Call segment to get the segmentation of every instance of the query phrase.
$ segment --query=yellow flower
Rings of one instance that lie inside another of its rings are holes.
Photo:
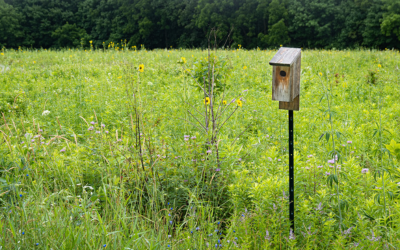
[[[244,66],[243,69],[246,70],[247,68],[247,66]]]
[[[381,64],[378,64],[378,67],[381,68],[382,67]]]
[[[92,40],[88,42],[90,42],[90,44],[92,44]]]
[[[1,53],[2,56],[4,56],[4,53]]]
[[[242,102],[239,98],[237,101],[237,105],[240,107],[242,107]]]
[[[120,79],[123,78],[121,77],[123,76],[120,76],[116,78]]]
[[[140,72],[144,72],[144,65],[142,64],[139,65],[139,70]]]
[[[186,58],[185,57],[181,57],[181,60],[184,62],[182,63],[186,63]]]
[[[282,45],[279,46],[282,47]]]
[[[36,61],[33,61],[33,63],[36,63]]]
[[[227,101],[225,100],[223,100],[223,105],[226,105],[227,103]]]
[[[322,76],[322,74],[323,73],[319,72],[319,75]]]
[[[207,98],[203,99],[203,103],[209,105],[210,104],[210,100],[209,97],[205,97]]]
[[[88,61],[92,62],[94,60],[91,59]]]

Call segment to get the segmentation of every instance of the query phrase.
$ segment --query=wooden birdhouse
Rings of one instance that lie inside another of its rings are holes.
[[[272,83],[272,100],[276,100],[280,102],[279,107],[280,109],[293,110],[299,110],[300,79],[301,69],[301,49],[297,48],[291,48],[281,47],[269,63],[269,64],[273,66]]]

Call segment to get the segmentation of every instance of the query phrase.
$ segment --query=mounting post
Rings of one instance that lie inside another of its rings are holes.
[[[294,233],[294,149],[293,128],[293,110],[289,110],[289,162],[289,216],[291,224],[291,228]]]

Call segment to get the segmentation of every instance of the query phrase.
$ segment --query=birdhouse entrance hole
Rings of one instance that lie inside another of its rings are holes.
[[[286,71],[281,70],[280,73],[281,78],[282,77],[286,77]]]

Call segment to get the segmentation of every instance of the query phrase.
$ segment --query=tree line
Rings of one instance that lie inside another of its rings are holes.
[[[56,48],[87,47],[91,44],[96,47],[108,46],[112,41],[116,45],[123,43],[127,46],[139,46],[143,44],[148,48],[195,48],[207,46],[209,33],[213,28],[217,29],[218,46],[233,47],[241,46],[249,49],[275,47],[280,45],[292,47],[337,49],[365,47],[379,49],[400,47],[400,0],[0,0],[0,47]]]

